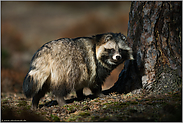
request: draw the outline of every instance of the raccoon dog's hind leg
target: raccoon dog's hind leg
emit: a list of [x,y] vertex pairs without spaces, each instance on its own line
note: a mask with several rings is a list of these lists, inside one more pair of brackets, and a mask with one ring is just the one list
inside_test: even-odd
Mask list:
[[52,86],[51,90],[54,95],[56,96],[56,100],[57,100],[59,106],[64,106],[66,104],[66,100],[65,102],[64,97],[69,93],[70,93],[71,90],[65,85],[68,85],[64,82],[61,84],[56,86]]
[[45,93],[49,91],[49,83],[47,82],[46,81],[43,85],[42,89],[39,90],[38,93],[35,94],[32,100],[32,108],[34,109],[38,108],[39,100],[43,97],[45,96],[43,95],[47,94]]

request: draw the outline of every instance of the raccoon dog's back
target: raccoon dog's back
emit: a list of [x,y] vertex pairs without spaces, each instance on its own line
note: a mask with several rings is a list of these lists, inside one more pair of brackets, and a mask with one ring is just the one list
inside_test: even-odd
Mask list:
[[28,73],[25,78],[23,85],[23,90],[26,96],[27,97],[31,97],[35,95],[38,91],[42,89],[43,85],[47,86],[47,91],[52,90],[58,90],[60,91],[55,93],[59,93],[63,96],[64,96],[70,91],[75,88],[84,88],[80,86],[88,86],[90,83],[87,81],[92,79],[92,74],[95,75],[95,72],[94,74],[96,68],[94,56],[94,52],[92,50],[93,44],[91,40],[93,39],[89,38],[82,38],[71,40],[73,39],[64,38],[63,39],[59,39],[54,41],[49,42],[43,45],[34,55],[31,61],[31,64],[30,69]]

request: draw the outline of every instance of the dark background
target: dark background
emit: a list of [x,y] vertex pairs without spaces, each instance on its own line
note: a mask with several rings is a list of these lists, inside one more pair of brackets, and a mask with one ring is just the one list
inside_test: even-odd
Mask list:
[[[23,80],[25,76],[29,69],[29,65],[32,57],[35,52],[46,42],[60,38],[68,37],[71,38],[95,35],[95,34],[99,33],[112,32],[120,32],[127,35],[128,24],[130,7],[131,2],[122,2],[124,1],[116,2],[18,2],[3,1],[1,4],[1,92],[22,92],[22,88]],[[111,87],[118,78],[119,73],[123,67],[121,64],[117,69],[113,71],[111,76],[107,78],[107,79],[102,89],[107,89]]]

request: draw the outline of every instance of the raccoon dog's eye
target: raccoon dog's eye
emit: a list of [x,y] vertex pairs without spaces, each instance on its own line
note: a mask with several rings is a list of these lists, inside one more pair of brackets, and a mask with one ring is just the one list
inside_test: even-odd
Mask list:
[[119,52],[122,52],[124,50],[120,49],[119,48]]
[[112,38],[112,36],[107,36],[105,40],[107,42],[111,40]]
[[115,49],[110,49],[111,52],[115,52]]
[[115,49],[107,49],[108,53],[114,53],[115,51]]
[[122,53],[127,53],[128,51],[127,50],[119,49],[119,52]]

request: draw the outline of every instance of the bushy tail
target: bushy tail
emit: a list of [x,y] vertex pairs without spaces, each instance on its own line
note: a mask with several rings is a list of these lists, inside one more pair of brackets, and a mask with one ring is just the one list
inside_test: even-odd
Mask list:
[[28,73],[25,78],[23,84],[23,91],[27,98],[28,98],[32,97],[33,93],[33,85],[34,83],[33,78],[28,74],[30,73]]
[[39,71],[35,71],[33,73],[33,70],[32,70],[28,72],[26,76],[23,83],[23,91],[26,97],[29,98],[33,97],[36,93],[38,93],[39,90],[41,90],[43,85],[49,76],[48,72],[47,74],[43,72],[43,73]]

